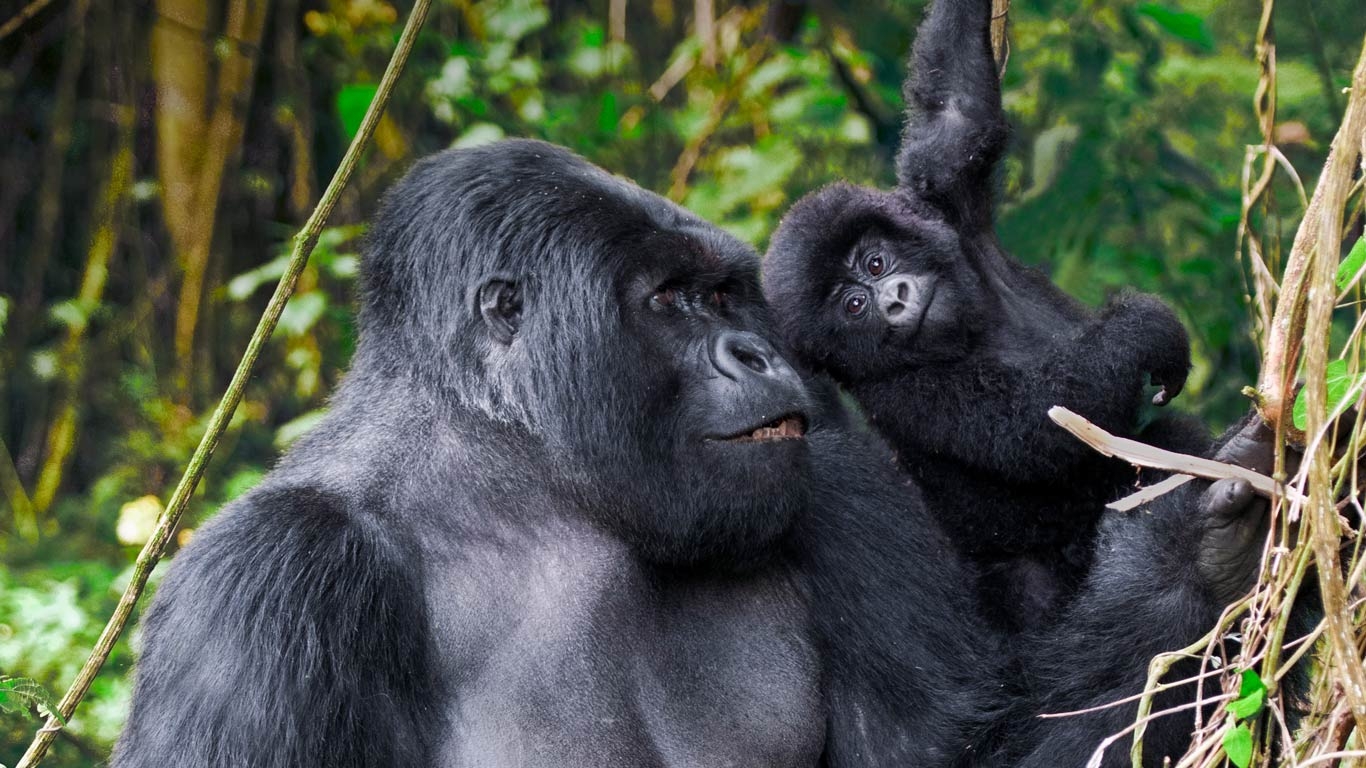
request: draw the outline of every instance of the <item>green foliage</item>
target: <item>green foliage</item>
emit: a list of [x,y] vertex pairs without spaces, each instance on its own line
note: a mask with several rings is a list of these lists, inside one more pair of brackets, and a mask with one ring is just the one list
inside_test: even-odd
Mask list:
[[32,679],[24,678],[13,678],[0,675],[0,713],[18,713],[29,715],[33,709],[41,719],[53,715],[61,725],[66,725],[66,720],[59,711],[55,700],[45,687]]
[[1254,737],[1249,723],[1263,710],[1267,693],[1267,687],[1255,670],[1247,669],[1241,673],[1239,697],[1225,705],[1227,710],[1233,718],[1234,724],[1223,733],[1222,744],[1224,751],[1230,762],[1239,768],[1246,768],[1250,765],[1254,750]]
[[1229,761],[1239,768],[1248,768],[1252,759],[1254,745],[1252,733],[1246,723],[1231,728],[1224,733],[1222,744]]
[[[1366,384],[1366,374],[1360,365],[1355,366],[1359,372],[1354,374],[1350,371],[1351,365],[1346,359],[1338,359],[1329,362],[1325,370],[1325,377],[1327,392],[1327,414],[1330,419],[1352,404],[1361,393],[1363,385]],[[1305,393],[1302,389],[1297,395],[1292,408],[1292,419],[1296,429],[1305,430],[1307,423],[1307,399]]]
[[1364,266],[1366,266],[1366,237],[1359,239],[1347,256],[1341,263],[1336,274],[1335,282],[1339,291],[1345,290],[1360,279],[1360,275]]
[[1215,45],[1213,37],[1201,17],[1195,14],[1172,9],[1158,3],[1142,3],[1137,9],[1140,14],[1153,20],[1164,31],[1177,39],[1187,43],[1199,51],[1207,53],[1214,51]]
[[1249,719],[1260,713],[1264,705],[1267,689],[1257,672],[1249,669],[1243,671],[1241,675],[1239,697],[1226,705],[1226,709],[1238,720],[1244,720]]

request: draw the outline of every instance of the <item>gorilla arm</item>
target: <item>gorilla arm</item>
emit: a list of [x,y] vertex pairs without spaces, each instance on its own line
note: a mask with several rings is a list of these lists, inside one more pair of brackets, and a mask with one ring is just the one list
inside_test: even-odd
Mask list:
[[[1155,502],[1144,511],[1107,518],[1102,529],[1095,566],[1081,595],[1055,627],[1033,639],[1023,658],[1034,690],[1023,715],[1011,718],[1019,732],[1007,742],[1032,746],[1014,755],[1020,766],[1083,765],[1104,738],[1134,724],[1137,700],[1078,716],[1040,719],[1033,715],[1078,711],[1108,704],[1142,692],[1150,659],[1160,653],[1177,650],[1199,639],[1214,626],[1225,605],[1244,594],[1254,579],[1267,529],[1267,506],[1243,480],[1223,480],[1215,483],[1193,482]],[[1161,765],[1164,756],[1179,757],[1187,747],[1193,725],[1194,707],[1149,721],[1144,740],[1144,764]],[[1274,452],[1263,425],[1254,419],[1232,429],[1215,458],[1263,470]],[[1195,702],[1196,684],[1189,683],[1156,696],[1152,713]],[[1128,738],[1107,750],[1105,765],[1129,765]],[[1168,682],[1187,678],[1198,672],[1195,663],[1181,662],[1165,678]],[[1218,683],[1205,681],[1207,694]]]
[[369,515],[348,510],[343,500],[311,489],[257,490],[198,533],[200,540],[177,558],[148,614],[132,712],[112,759],[113,768],[238,765],[266,768],[421,764],[423,703],[428,701],[421,592],[414,574],[421,565],[405,555]]
[[899,183],[932,201],[954,217],[953,221],[971,230],[984,231],[991,229],[992,205],[991,175],[1006,146],[1008,131],[1001,103],[1000,86],[990,40],[991,0],[935,0],[928,17],[917,33],[911,57],[911,75],[903,88],[908,114],[897,162]]
[[812,512],[799,521],[797,558],[813,608],[812,618],[825,665],[828,722],[825,764],[832,767],[880,765],[957,765],[1000,701],[997,667],[1006,652],[982,622],[973,598],[973,571],[955,553],[915,490],[895,469],[890,455],[868,435],[849,430],[817,429],[810,432],[816,477]]
[[1004,357],[1020,358],[1021,352],[976,355],[972,360],[941,366],[933,365],[852,388],[884,434],[900,437],[898,448],[908,453],[924,453],[953,459],[1013,483],[1045,483],[1065,480],[1097,454],[1050,421],[1046,413],[1053,405],[1064,405],[1111,432],[1132,435],[1145,373],[1164,388],[1161,395],[1168,399],[1181,391],[1189,366],[1189,345],[1185,330],[1170,309],[1154,297],[1123,293],[1077,337],[1053,344],[1047,357],[1017,366],[1000,360]]

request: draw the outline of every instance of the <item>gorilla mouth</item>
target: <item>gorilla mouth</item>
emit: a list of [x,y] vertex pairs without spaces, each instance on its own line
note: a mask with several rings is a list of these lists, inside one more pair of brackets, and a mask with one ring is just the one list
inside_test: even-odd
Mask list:
[[765,423],[746,432],[722,439],[727,442],[742,443],[767,442],[803,438],[806,432],[805,418],[799,414],[787,414]]

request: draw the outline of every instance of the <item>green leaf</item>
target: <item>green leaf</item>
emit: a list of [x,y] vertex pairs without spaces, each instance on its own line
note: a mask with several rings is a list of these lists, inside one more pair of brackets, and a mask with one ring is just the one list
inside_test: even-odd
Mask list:
[[288,446],[323,420],[327,413],[325,409],[317,409],[303,414],[280,426],[275,436],[274,443],[280,449]]
[[[1327,409],[1330,419],[1334,416],[1346,405],[1355,400],[1366,380],[1366,371],[1353,376],[1349,373],[1348,361],[1343,359],[1330,361],[1325,370],[1325,378],[1327,390]],[[1307,423],[1307,400],[1305,391],[1301,390],[1297,396],[1292,409],[1292,419],[1296,428],[1303,430]]]
[[1229,760],[1240,768],[1247,768],[1251,762],[1253,750],[1253,740],[1251,732],[1246,724],[1241,724],[1236,727],[1226,731],[1223,737],[1223,748]]
[[278,280],[284,273],[288,265],[288,254],[284,254],[248,271],[235,276],[229,281],[226,287],[226,292],[229,298],[235,301],[241,301],[247,298],[261,286]]
[[295,296],[289,300],[280,316],[278,328],[291,336],[302,336],[313,326],[322,315],[326,308],[327,304],[326,296],[320,291],[311,291]]
[[495,124],[484,122],[477,122],[472,125],[451,145],[455,148],[463,148],[479,146],[495,142],[503,138],[505,134],[502,128]]
[[1239,693],[1240,697],[1246,697],[1255,693],[1260,693],[1264,695],[1267,691],[1267,687],[1261,679],[1259,675],[1255,670],[1248,669],[1241,672],[1240,689]]
[[1138,7],[1138,12],[1150,18],[1163,30],[1174,37],[1185,42],[1202,51],[1209,52],[1214,50],[1214,40],[1203,19],[1191,13],[1173,10],[1157,3],[1147,3]]
[[1335,283],[1339,291],[1345,290],[1351,284],[1366,263],[1366,237],[1362,237],[1355,245],[1341,263],[1337,271]]
[[1239,698],[1228,703],[1226,709],[1238,720],[1245,720],[1254,716],[1260,712],[1263,706],[1267,692],[1267,688],[1256,671],[1248,669],[1242,672],[1240,684]]
[[0,678],[0,712],[28,714],[31,708],[36,707],[42,715],[55,717],[63,726],[68,722],[60,713],[50,693],[39,682],[26,678]]
[[354,138],[358,131],[365,114],[377,91],[377,84],[349,84],[342,87],[336,96],[336,110],[348,139]]

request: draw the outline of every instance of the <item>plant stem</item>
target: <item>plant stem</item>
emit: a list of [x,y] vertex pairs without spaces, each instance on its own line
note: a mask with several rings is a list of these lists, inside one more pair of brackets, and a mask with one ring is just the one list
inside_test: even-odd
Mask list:
[[1362,661],[1343,578],[1339,552],[1342,537],[1334,497],[1332,444],[1324,437],[1331,428],[1328,416],[1326,378],[1321,374],[1327,366],[1332,318],[1336,296],[1335,278],[1341,249],[1343,212],[1361,151],[1361,137],[1366,131],[1366,43],[1353,74],[1352,88],[1342,125],[1336,134],[1314,197],[1322,205],[1301,224],[1300,234],[1317,230],[1317,248],[1313,249],[1304,280],[1307,285],[1304,339],[1306,376],[1304,392],[1307,402],[1306,436],[1309,442],[1307,480],[1309,501],[1306,505],[1333,665],[1342,676],[1341,687],[1359,734],[1366,734],[1366,668]]

